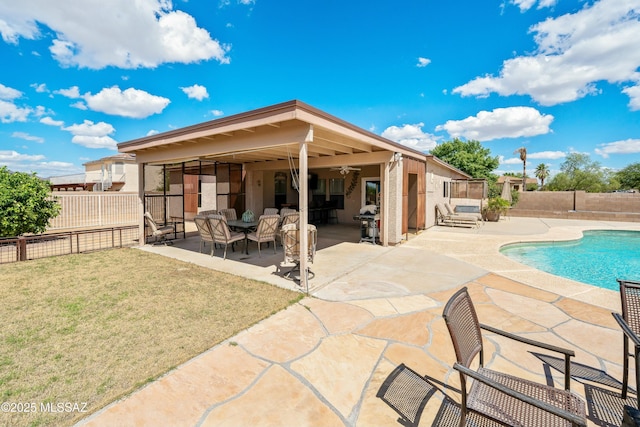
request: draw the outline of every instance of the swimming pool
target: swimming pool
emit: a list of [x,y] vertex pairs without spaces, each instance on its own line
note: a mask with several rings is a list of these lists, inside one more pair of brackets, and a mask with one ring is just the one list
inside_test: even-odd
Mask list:
[[549,242],[514,244],[504,246],[500,249],[501,253],[521,263],[549,273],[607,289],[618,290],[619,286],[615,279],[640,280],[640,231],[597,231],[585,231],[582,239],[563,242]]

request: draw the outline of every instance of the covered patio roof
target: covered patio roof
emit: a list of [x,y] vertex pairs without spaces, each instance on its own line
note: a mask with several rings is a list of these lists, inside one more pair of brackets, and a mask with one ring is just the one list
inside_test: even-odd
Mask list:
[[424,160],[430,156],[394,142],[358,127],[297,100],[282,103],[214,120],[183,128],[118,144],[119,151],[125,153],[135,153],[139,163],[161,163],[169,161],[209,160],[234,163],[244,163],[247,169],[267,169],[288,167],[288,159],[299,159],[299,142],[308,142],[307,156],[309,160],[309,167],[328,167],[349,164],[374,164],[388,159],[389,152]]
[[[286,169],[297,169],[300,176],[308,176],[309,168],[326,168],[359,165],[378,165],[380,169],[381,191],[380,221],[382,225],[380,239],[384,246],[388,245],[389,237],[390,199],[390,175],[403,156],[424,164],[430,159],[464,177],[469,176],[434,157],[394,142],[296,100],[286,102],[119,144],[118,148],[121,153],[135,154],[138,163],[152,165],[202,160],[242,164],[249,180],[254,171]],[[306,271],[308,206],[309,192],[307,180],[299,181],[299,196],[301,239],[301,271]],[[141,186],[140,192],[143,199],[145,191]],[[139,181],[144,182],[142,174]]]

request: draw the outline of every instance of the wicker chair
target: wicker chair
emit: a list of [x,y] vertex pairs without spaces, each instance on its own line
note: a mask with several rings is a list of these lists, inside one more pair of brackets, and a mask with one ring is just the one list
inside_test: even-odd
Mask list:
[[[222,215],[209,215],[208,218],[210,229],[216,244],[220,244],[224,246],[224,254],[223,259],[226,259],[227,248],[231,243],[233,252],[233,243],[245,239],[244,233],[238,232],[231,232],[229,229],[226,218]],[[212,253],[215,251],[215,244]]]
[[[629,366],[629,340],[633,341],[634,349],[636,380],[636,389],[640,383],[640,367],[639,363],[640,355],[640,282],[636,281],[630,281],[618,279],[620,286],[621,305],[622,309],[622,315],[615,313],[611,313],[620,326],[623,332],[623,374],[622,399],[627,399]],[[638,399],[638,404],[640,409],[640,399]]]
[[152,216],[149,212],[144,212],[144,219],[147,225],[151,229],[151,234],[155,239],[154,244],[161,244],[170,245],[174,243],[165,239],[168,234],[175,234],[175,230],[173,226],[168,225],[162,226],[158,226]]
[[[465,425],[468,411],[473,411],[510,426],[586,426],[585,411],[585,403],[581,398],[570,392],[570,357],[575,355],[573,351],[520,337],[479,323],[475,310],[466,287],[456,292],[446,304],[443,315],[453,342],[457,360],[453,367],[459,371],[462,397],[460,427]],[[524,343],[560,353],[565,355],[565,379],[564,390],[526,380],[518,377],[483,368],[484,357],[481,329]],[[470,369],[471,362],[479,355],[479,367],[477,371]],[[467,391],[467,376],[474,380],[468,393]]]
[[278,231],[278,225],[280,220],[280,216],[276,214],[277,215],[262,215],[259,219],[257,229],[256,231],[247,235],[247,239],[257,242],[258,245],[259,257],[261,257],[260,247],[263,242],[273,242],[274,250],[274,255],[276,252],[276,235]]
[[223,209],[219,210],[218,214],[225,216],[225,217],[227,221],[232,220],[237,220],[237,214],[235,209],[234,208],[231,208],[227,209]]
[[200,239],[200,252],[202,252],[203,247],[206,243],[204,242],[211,242],[211,257],[214,253],[215,240],[211,230],[210,224],[207,216],[198,215],[194,217],[194,222],[199,233]]
[[[300,231],[297,224],[292,223],[286,225],[281,228],[281,239],[284,250],[284,262],[289,263],[294,262],[295,266],[285,273],[283,277],[292,278],[295,271],[300,272]],[[313,225],[308,225],[308,261],[313,263],[315,256],[317,241],[317,228]],[[314,278],[314,273],[309,270],[309,278]]]

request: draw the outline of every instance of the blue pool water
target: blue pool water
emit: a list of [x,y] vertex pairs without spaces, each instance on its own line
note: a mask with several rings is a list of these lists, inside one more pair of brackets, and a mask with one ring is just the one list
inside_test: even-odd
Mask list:
[[578,240],[563,242],[529,243],[508,245],[501,248],[501,253],[519,262],[549,273],[603,288],[614,290],[618,290],[619,286],[615,279],[640,280],[640,231],[584,231],[584,237]]

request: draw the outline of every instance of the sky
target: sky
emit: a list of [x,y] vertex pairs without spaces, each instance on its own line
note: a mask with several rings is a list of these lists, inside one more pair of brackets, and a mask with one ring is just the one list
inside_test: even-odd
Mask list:
[[528,175],[542,162],[555,174],[569,152],[585,153],[606,168],[617,170],[640,160],[640,0],[298,0],[19,0],[0,0],[0,163],[13,171],[34,172],[43,178],[84,172],[83,163],[116,154],[118,143],[295,99],[387,138],[426,153],[439,144],[456,138],[479,141],[501,160],[496,173],[523,171],[517,148],[526,147]]

